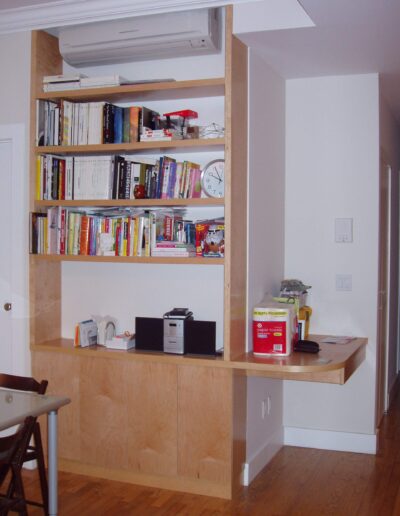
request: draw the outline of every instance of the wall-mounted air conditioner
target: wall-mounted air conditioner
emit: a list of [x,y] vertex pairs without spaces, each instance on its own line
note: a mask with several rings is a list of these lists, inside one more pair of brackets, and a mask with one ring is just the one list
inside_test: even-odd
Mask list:
[[60,28],[59,39],[60,52],[66,62],[74,66],[79,66],[145,60],[214,53],[219,51],[220,43],[220,25],[218,9],[203,9],[181,12],[167,13],[123,19],[70,27]]

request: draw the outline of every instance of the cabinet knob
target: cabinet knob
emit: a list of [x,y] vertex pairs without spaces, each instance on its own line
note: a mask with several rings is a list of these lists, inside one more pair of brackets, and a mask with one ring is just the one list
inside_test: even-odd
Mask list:
[[12,304],[9,302],[8,302],[4,304],[4,310],[6,311],[10,311],[12,308]]

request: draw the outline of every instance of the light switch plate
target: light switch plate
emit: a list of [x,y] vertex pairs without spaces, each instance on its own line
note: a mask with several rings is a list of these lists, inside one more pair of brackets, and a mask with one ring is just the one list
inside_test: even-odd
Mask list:
[[352,291],[352,275],[350,274],[336,274],[336,291]]
[[353,218],[335,218],[335,243],[349,243],[353,242]]

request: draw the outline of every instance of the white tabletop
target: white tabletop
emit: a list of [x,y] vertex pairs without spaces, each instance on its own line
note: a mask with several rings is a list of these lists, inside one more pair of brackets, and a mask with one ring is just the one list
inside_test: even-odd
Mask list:
[[2,430],[20,423],[28,416],[36,416],[56,410],[70,402],[69,398],[64,397],[41,395],[33,393],[17,391],[0,388],[0,430]]

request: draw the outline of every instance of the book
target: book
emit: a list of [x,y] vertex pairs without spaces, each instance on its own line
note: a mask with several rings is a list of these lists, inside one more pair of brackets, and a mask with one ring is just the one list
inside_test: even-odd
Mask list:
[[80,227],[79,250],[79,254],[82,255],[88,255],[89,253],[89,231],[90,217],[87,215],[82,215],[81,218],[80,223]]
[[49,75],[45,76],[44,76],[42,80],[43,84],[55,83],[74,82],[79,82],[81,79],[86,77],[87,76],[81,73],[74,73],[70,75],[64,74]]
[[129,143],[139,142],[140,127],[141,111],[141,107],[137,106],[131,106],[126,109],[129,109]]
[[80,322],[75,326],[74,347],[86,347],[97,344],[98,331],[96,322],[91,319]]
[[114,74],[112,75],[108,75],[93,77],[81,77],[80,84],[82,88],[104,87],[107,86],[119,86],[125,84],[129,84],[132,82],[118,74]]
[[123,143],[123,108],[119,106],[114,106],[114,136],[113,143],[119,144],[118,143]]

